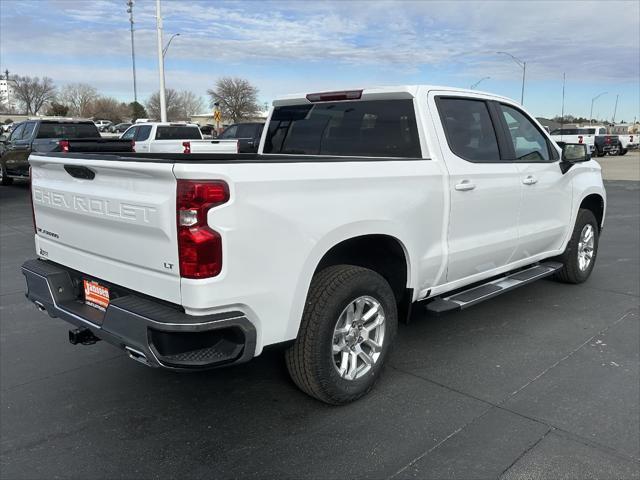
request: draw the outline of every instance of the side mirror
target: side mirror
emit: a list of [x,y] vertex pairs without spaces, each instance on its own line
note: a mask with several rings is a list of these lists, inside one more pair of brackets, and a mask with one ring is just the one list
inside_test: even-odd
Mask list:
[[587,151],[587,144],[580,144],[566,143],[562,145],[562,152],[560,165],[562,173],[566,173],[575,163],[585,162],[591,160],[591,155]]

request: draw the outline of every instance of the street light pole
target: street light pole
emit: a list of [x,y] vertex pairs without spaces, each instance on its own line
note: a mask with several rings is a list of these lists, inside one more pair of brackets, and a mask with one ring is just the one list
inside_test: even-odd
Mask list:
[[172,41],[176,36],[180,36],[180,33],[176,33],[171,36],[169,41],[168,41],[166,46],[164,48],[162,53],[163,57],[163,59],[166,55],[168,49]]
[[617,93],[616,98],[614,109],[612,120],[612,124],[615,124],[615,119],[617,111],[618,100],[619,98],[619,93],[618,95]]
[[487,76],[482,78],[470,86],[471,91],[472,90],[475,89],[482,81],[492,78],[489,76]]
[[131,50],[132,60],[133,78],[134,100],[137,104],[137,92],[136,73],[135,58],[134,35],[134,25],[133,12],[134,0],[128,0],[127,5],[127,13],[129,13],[130,28],[131,42]]
[[167,120],[166,104],[164,70],[163,48],[162,29],[162,21],[160,0],[156,0],[156,9],[157,31],[157,47],[159,71],[159,77],[160,85],[159,96],[160,104],[161,122],[166,122]]
[[499,54],[503,54],[508,56],[511,57],[514,62],[522,68],[523,72],[522,80],[521,95],[521,105],[523,105],[524,93],[525,82],[526,74],[526,62],[522,60],[507,52],[500,51],[495,53]]
[[595,100],[608,93],[609,92],[603,92],[599,94],[592,98],[591,102],[590,117],[590,124],[594,123],[593,122],[593,108]]

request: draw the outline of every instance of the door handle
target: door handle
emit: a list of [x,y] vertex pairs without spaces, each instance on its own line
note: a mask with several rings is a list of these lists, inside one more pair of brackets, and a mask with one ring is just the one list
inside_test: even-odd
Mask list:
[[475,189],[476,186],[469,180],[462,180],[461,182],[455,185],[455,189],[459,191],[469,191]]
[[528,175],[527,177],[522,180],[522,183],[526,185],[533,185],[537,183],[538,181],[536,177],[532,175]]

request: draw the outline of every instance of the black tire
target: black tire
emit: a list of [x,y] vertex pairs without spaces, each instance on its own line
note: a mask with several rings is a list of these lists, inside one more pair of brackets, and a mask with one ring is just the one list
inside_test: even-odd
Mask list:
[[[565,251],[558,259],[563,264],[563,268],[555,274],[555,278],[560,281],[565,283],[578,284],[587,280],[591,273],[595,264],[598,251],[599,239],[599,226],[592,211],[585,209],[580,209],[578,213],[573,232]],[[594,241],[592,255],[589,265],[585,269],[581,269],[579,265],[579,248],[580,238],[584,228],[590,224],[593,230]]]
[[0,184],[3,186],[7,186],[12,184],[14,179],[10,177],[7,177],[6,172],[3,166],[1,164],[0,167]]
[[604,157],[606,154],[606,152],[599,151],[601,150],[596,146],[594,151],[594,155],[597,157]]
[[[330,404],[339,405],[353,402],[370,391],[380,376],[382,368],[397,330],[397,309],[394,294],[387,281],[379,274],[369,269],[350,265],[338,265],[323,269],[313,277],[307,298],[298,335],[294,343],[286,352],[285,357],[288,370],[293,380],[300,389],[312,397]],[[369,296],[378,301],[384,312],[384,336],[379,356],[368,372],[364,373],[362,377],[348,380],[340,375],[334,361],[332,350],[335,329],[340,316],[350,304],[361,296]]]
[[622,156],[627,154],[628,153],[628,149],[621,149],[619,153],[619,155],[621,155]]

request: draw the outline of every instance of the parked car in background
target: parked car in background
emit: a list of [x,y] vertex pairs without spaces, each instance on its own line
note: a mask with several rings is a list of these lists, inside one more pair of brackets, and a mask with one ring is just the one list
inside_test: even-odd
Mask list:
[[[40,309],[73,325],[68,338],[77,345],[102,339],[127,352],[132,359],[149,366],[188,371],[245,362],[262,353],[265,346],[286,343],[286,365],[295,383],[307,394],[331,404],[345,404],[370,392],[379,377],[400,321],[408,318],[412,303],[420,301],[433,315],[463,309],[552,274],[560,281],[577,284],[588,280],[597,258],[599,235],[605,219],[606,195],[599,165],[588,156],[585,144],[566,144],[561,151],[540,125],[519,103],[500,96],[448,87],[406,86],[289,96],[275,101],[257,154],[203,155],[136,153],[128,155],[31,155],[36,258],[23,264],[28,296]],[[90,212],[74,206],[78,202],[99,207]],[[95,176],[89,181],[72,178],[90,172]],[[554,302],[571,293],[563,288]]]
[[252,153],[257,152],[264,125],[264,123],[258,122],[251,122],[249,123],[239,123],[230,125],[220,134],[218,138],[223,139],[237,139],[239,143],[239,153]]
[[120,124],[113,125],[109,127],[109,131],[112,133],[122,133],[126,131],[132,124],[130,123],[118,123]]
[[33,153],[74,152],[89,152],[96,153],[119,152],[132,152],[132,142],[115,139],[108,139],[102,138],[95,124],[91,121],[55,120],[29,120],[16,125],[9,137],[3,136],[0,145],[0,183],[5,186],[12,183],[14,178],[29,178],[29,166],[28,157]]
[[198,124],[157,122],[135,123],[121,135],[121,139],[135,141],[135,151],[141,153],[238,153],[238,140],[204,140]]
[[206,125],[200,126],[200,128],[202,135],[211,138],[217,138],[217,132],[214,125],[210,125],[208,124]]
[[94,123],[97,127],[100,132],[107,131],[110,126],[114,123],[108,120],[95,120]]

